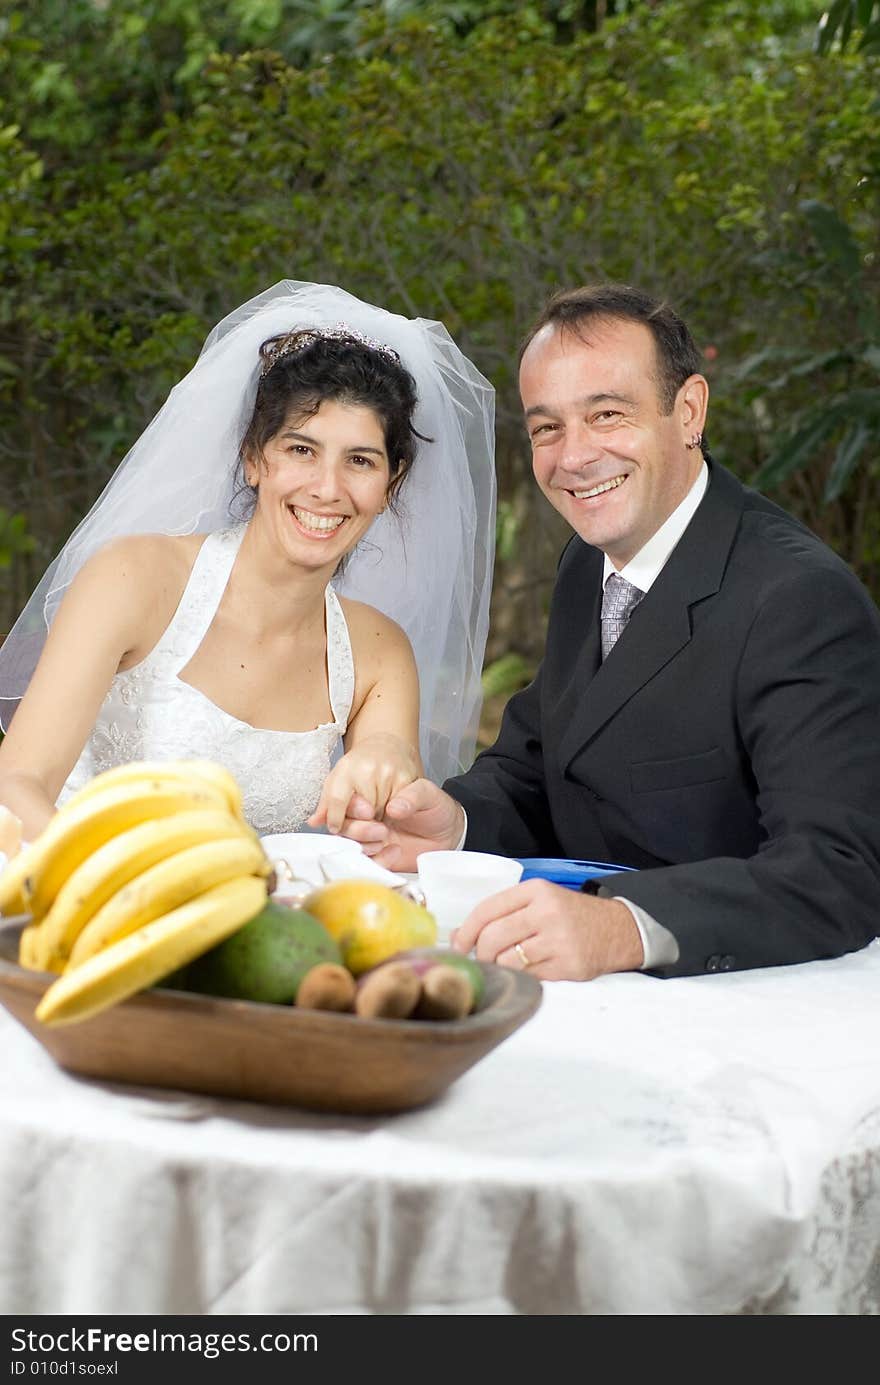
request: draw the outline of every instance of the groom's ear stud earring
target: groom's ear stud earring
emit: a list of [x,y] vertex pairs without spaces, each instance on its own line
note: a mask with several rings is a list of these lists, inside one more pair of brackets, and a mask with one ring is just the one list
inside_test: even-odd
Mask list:
[[701,446],[702,440],[702,434],[697,432],[685,445],[688,450],[693,450]]

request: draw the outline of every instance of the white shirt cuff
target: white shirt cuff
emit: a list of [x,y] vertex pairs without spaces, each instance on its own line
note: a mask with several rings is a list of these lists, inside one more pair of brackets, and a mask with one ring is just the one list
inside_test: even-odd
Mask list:
[[456,846],[452,849],[459,851],[463,849],[468,827],[466,810],[462,806],[462,812],[464,819],[464,827],[458,842]]
[[676,937],[642,908],[624,897],[612,896],[626,905],[632,915],[642,941],[644,952],[644,960],[640,970],[646,970],[673,964],[678,961],[680,953]]

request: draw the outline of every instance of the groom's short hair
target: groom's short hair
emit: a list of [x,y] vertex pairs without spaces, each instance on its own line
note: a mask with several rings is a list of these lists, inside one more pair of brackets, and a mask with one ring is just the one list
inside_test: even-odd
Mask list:
[[616,283],[581,286],[557,292],[551,297],[530,328],[520,346],[519,362],[534,337],[545,326],[552,325],[571,332],[583,339],[590,322],[631,321],[644,326],[650,331],[654,341],[657,370],[656,380],[661,407],[667,414],[671,411],[680,388],[688,377],[702,371],[701,355],[687,326],[669,304],[628,285]]

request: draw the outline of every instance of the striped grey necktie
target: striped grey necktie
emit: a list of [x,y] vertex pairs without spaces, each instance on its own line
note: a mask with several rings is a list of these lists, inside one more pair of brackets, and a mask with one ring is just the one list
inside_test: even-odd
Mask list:
[[601,635],[603,660],[607,657],[623,630],[633,610],[645,595],[643,591],[613,571],[607,579],[603,593],[601,613]]

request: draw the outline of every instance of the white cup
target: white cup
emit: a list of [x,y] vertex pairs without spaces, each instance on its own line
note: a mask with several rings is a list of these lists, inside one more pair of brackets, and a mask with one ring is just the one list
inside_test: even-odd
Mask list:
[[[326,877],[322,870],[322,859],[344,853],[357,857],[363,854],[359,843],[347,837],[321,832],[295,832],[267,835],[259,839],[270,861],[279,863],[277,892],[283,892],[290,879],[305,881],[316,886],[325,883]],[[285,863],[289,870],[289,878],[284,870]]]
[[419,885],[425,897],[426,906],[436,919],[439,942],[448,942],[452,933],[464,920],[474,907],[485,899],[518,883],[523,869],[521,862],[500,855],[466,851],[423,852],[417,858]]

